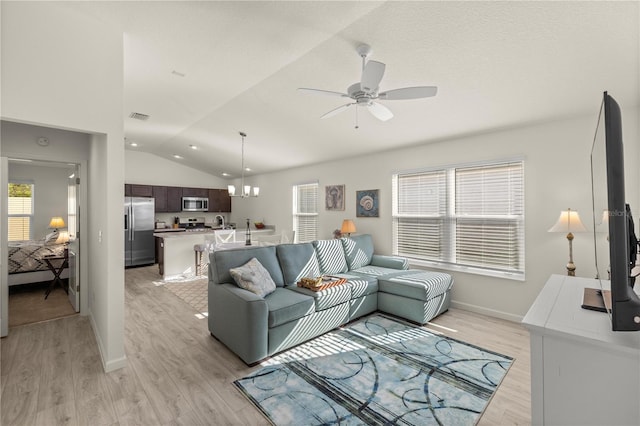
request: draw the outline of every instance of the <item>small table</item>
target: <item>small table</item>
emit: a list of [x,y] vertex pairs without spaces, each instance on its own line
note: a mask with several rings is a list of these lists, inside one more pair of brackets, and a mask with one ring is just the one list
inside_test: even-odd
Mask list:
[[[55,287],[58,282],[60,286],[68,295],[68,289],[64,286],[60,277],[61,274],[65,268],[68,268],[68,257],[62,256],[45,256],[43,259],[51,271],[54,275],[54,278],[49,285],[45,293],[45,300],[47,299],[50,293]],[[58,266],[55,266],[51,261],[60,261],[61,259],[62,263]]]

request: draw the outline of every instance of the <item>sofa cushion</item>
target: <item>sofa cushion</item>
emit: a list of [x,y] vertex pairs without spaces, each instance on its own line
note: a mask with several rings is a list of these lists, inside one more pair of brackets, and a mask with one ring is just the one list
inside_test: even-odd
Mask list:
[[213,251],[210,255],[210,263],[209,272],[213,276],[209,278],[214,282],[219,284],[226,283],[233,283],[234,281],[229,272],[229,270],[243,265],[251,259],[255,257],[269,273],[278,288],[284,286],[284,281],[281,269],[276,256],[276,246],[257,247],[251,246],[250,247],[225,250]]
[[350,274],[361,276],[365,275],[370,277],[374,277],[379,279],[389,277],[406,275],[408,270],[401,270],[371,265],[366,265],[366,266],[349,271]]
[[297,283],[302,277],[317,277],[321,276],[318,262],[313,245],[310,243],[303,243],[299,244],[281,244],[276,247],[276,253],[283,274],[285,285],[291,285]]
[[348,268],[342,243],[339,239],[335,239],[331,240],[317,240],[312,242],[314,247],[320,268],[320,274],[333,274],[347,272]]
[[291,290],[286,288],[278,288],[264,299],[267,303],[268,309],[268,327],[270,328],[293,321],[310,314],[315,311],[314,298]]
[[357,269],[370,264],[374,250],[372,238],[369,234],[355,236],[341,239],[348,265],[349,270]]
[[256,258],[252,258],[251,260],[242,266],[230,269],[230,274],[233,278],[239,287],[252,292],[262,298],[276,290],[276,286],[268,271],[264,268]]
[[377,292],[379,287],[377,278],[365,276],[357,277],[353,277],[348,279],[348,284],[351,288],[352,295],[351,298],[354,299],[364,296],[372,294]]
[[294,286],[286,287],[291,290],[313,298],[315,305],[315,310],[319,311],[347,302],[351,299],[352,293],[351,287],[346,283],[318,291],[313,291],[306,288]]
[[446,293],[451,287],[453,283],[453,279],[451,275],[445,273],[441,273],[419,270],[408,270],[403,274],[388,278],[379,278],[379,291],[382,292],[419,300],[426,301]]

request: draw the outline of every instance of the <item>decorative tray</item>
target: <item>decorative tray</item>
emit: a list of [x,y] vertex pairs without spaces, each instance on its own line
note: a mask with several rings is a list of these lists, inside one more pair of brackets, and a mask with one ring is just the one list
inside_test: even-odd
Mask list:
[[296,283],[298,287],[306,288],[312,291],[320,291],[336,286],[346,283],[348,281],[344,278],[337,277],[329,275],[315,278],[305,277]]

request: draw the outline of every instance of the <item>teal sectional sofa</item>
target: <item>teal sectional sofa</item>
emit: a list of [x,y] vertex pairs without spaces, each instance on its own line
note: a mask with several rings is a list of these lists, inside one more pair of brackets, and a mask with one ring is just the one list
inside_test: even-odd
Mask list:
[[[208,325],[211,335],[223,343],[247,364],[252,365],[270,356],[306,341],[360,317],[378,310],[421,324],[425,323],[448,309],[450,302],[450,292],[453,280],[450,274],[409,269],[406,258],[374,254],[372,237],[365,234],[342,239],[320,240],[307,243],[252,247],[211,252],[209,266],[208,299],[209,312]],[[245,265],[253,258],[257,259],[275,284],[275,290],[263,297],[237,285],[229,270]],[[332,275],[347,279],[347,283],[316,292],[296,286],[302,277],[317,277],[321,275]]]

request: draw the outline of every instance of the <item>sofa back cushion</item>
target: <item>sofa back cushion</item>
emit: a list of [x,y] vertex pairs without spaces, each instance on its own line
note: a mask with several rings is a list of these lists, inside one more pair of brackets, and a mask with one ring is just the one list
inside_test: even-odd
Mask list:
[[348,268],[342,243],[339,239],[333,239],[331,240],[317,240],[312,242],[314,247],[320,268],[320,274],[330,274],[343,273],[348,271]]
[[349,270],[354,270],[370,264],[374,251],[373,243],[371,235],[366,234],[343,238],[341,240],[344,250]]
[[296,283],[303,277],[320,277],[320,269],[312,243],[301,243],[299,244],[281,244],[276,247],[276,252],[282,271],[285,283],[289,285]]
[[284,287],[284,280],[276,254],[276,246],[253,247],[214,251],[210,255],[210,266],[209,270],[211,275],[209,279],[218,284],[227,283],[236,283],[228,270],[239,267],[245,264],[253,258],[256,258],[259,262],[269,273],[277,287]]

